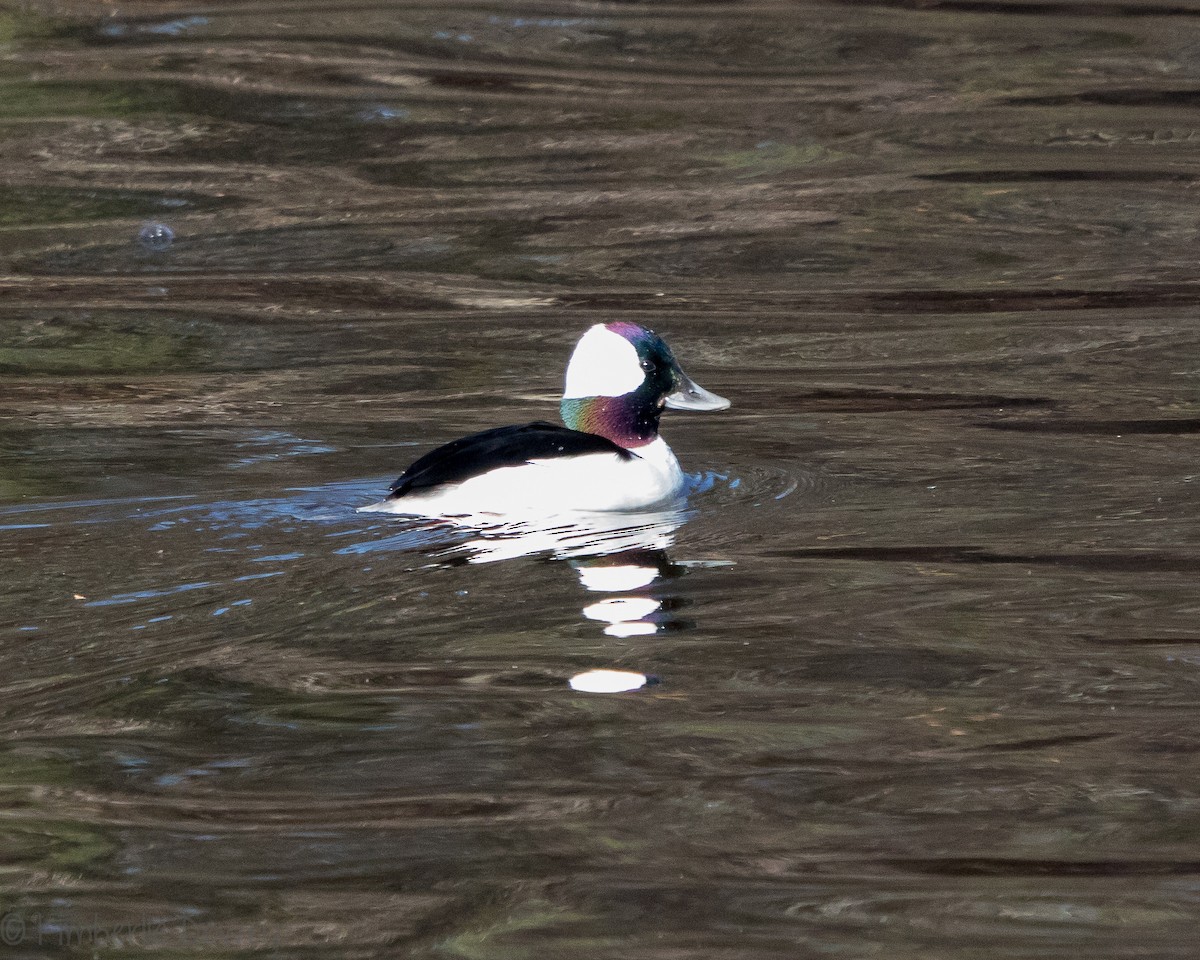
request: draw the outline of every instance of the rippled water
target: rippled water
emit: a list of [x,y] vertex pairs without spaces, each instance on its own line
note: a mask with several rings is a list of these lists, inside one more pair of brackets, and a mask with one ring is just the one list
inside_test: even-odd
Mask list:
[[[1188,5],[1054,2],[536,4],[45,2],[0,12],[0,611],[0,942],[22,955],[359,958],[1192,957],[1200,910],[1200,794],[1194,729],[1200,696],[1199,327],[1199,13]],[[552,417],[570,345],[590,323],[617,318],[654,326],[700,382],[734,401],[728,413],[664,421],[694,489],[685,509],[578,526],[470,531],[354,512],[431,445],[500,423]],[[636,689],[593,693],[579,675]]]

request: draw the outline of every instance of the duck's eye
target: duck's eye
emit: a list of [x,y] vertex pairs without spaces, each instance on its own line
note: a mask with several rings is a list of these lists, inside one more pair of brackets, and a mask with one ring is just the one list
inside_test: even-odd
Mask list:
[[650,373],[656,369],[654,362],[645,358],[639,363],[644,372]]

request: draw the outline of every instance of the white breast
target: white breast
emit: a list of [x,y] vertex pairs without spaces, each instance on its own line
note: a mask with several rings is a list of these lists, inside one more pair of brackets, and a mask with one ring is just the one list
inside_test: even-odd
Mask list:
[[635,449],[632,460],[605,453],[537,460],[521,466],[499,468],[457,484],[448,484],[423,493],[410,495],[360,508],[365,512],[384,512],[423,516],[467,516],[475,514],[553,513],[563,511],[612,511],[641,509],[680,496],[685,480],[673,452],[660,437],[650,444]]

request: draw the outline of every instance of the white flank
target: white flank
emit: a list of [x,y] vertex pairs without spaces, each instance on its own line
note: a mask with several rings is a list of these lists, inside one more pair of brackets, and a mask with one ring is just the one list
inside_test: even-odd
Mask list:
[[623,395],[637,389],[643,382],[645,375],[635,348],[623,337],[598,324],[590,328],[578,342],[569,362],[565,377],[564,399],[592,397],[614,397]]
[[360,512],[383,512],[415,516],[464,517],[482,514],[513,516],[550,514],[565,511],[629,511],[651,506],[677,497],[683,491],[684,479],[674,454],[661,438],[636,449],[634,459],[626,460],[615,454],[602,453],[543,459],[519,466],[498,468],[458,484],[440,486],[422,494],[412,494],[360,508]]
[[645,685],[648,679],[645,675],[633,672],[604,669],[596,669],[572,677],[569,682],[572,689],[582,692],[601,693],[616,693],[636,690]]

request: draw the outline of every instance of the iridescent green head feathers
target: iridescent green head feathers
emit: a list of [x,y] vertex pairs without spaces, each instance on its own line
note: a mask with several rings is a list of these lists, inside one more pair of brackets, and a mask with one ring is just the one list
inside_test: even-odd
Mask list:
[[586,332],[577,345],[568,366],[561,411],[564,424],[571,429],[602,435],[627,448],[634,448],[652,442],[657,436],[659,420],[664,407],[698,410],[720,410],[730,406],[728,401],[698,386],[683,372],[666,343],[654,332],[629,321],[595,325]]

